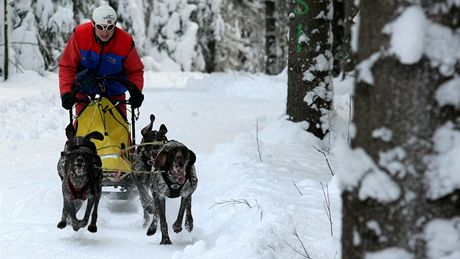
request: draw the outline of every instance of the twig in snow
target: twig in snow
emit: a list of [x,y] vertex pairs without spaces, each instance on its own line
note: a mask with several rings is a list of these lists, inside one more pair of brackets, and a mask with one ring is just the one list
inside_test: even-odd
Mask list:
[[311,259],[312,259],[309,255],[302,241],[298,235],[295,229],[294,231],[294,235],[300,243],[304,251],[304,253],[303,253],[285,241],[283,242],[287,245],[297,253],[304,257],[304,258]]
[[237,199],[232,199],[228,201],[217,202],[213,202],[215,203],[208,209],[214,208],[212,207],[219,205],[223,205],[223,207],[225,207],[231,205],[239,204],[243,204],[249,207],[249,208],[253,208],[253,207],[248,201],[244,199],[240,199],[236,200]]
[[295,180],[292,180],[293,184],[297,190],[299,192],[301,196],[303,196],[302,192],[301,192],[294,181]]
[[261,149],[259,139],[259,128],[258,119],[256,122],[256,138],[258,150],[258,154],[259,156],[260,162],[264,162],[262,160],[261,152]]
[[259,205],[257,200],[255,200],[256,205],[252,205],[245,199],[231,199],[231,200],[219,202],[214,202],[214,204],[208,209],[212,209],[215,206],[221,205],[224,207],[231,205],[241,204],[245,205],[250,208],[252,208],[257,207],[260,212],[260,220],[262,220],[263,216],[263,210],[261,206]]
[[329,220],[330,226],[330,233],[332,237],[333,235],[333,225],[331,213],[331,206],[329,192],[327,183],[326,185],[326,192],[322,183],[320,183],[322,188],[324,199],[323,203],[327,216]]
[[313,146],[313,148],[314,148],[323,155],[326,161],[328,167],[332,176],[334,176],[334,173],[330,165],[328,158],[325,153],[326,152],[324,152],[317,148]]
[[350,100],[348,104],[349,112],[348,116],[349,116],[348,120],[347,133],[347,141],[349,144],[350,140],[350,129],[352,117],[352,103],[353,99],[351,98],[353,98],[350,94]]
[[256,199],[255,201],[260,212],[260,219],[262,222],[263,216],[263,210],[258,203]]

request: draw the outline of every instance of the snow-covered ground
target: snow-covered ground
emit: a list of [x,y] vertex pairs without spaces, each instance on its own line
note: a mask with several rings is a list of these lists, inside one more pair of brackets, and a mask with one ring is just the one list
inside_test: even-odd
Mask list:
[[[206,74],[196,73],[145,73],[145,99],[137,126],[137,135],[140,136],[139,129],[147,124],[151,112],[156,116],[155,129],[163,122],[168,128],[168,138],[181,141],[197,154],[198,189],[193,196],[194,231],[176,234],[170,229],[172,246],[161,246],[159,233],[152,237],[146,236],[146,228],[142,227],[142,210],[137,197],[124,201],[116,201],[107,196],[102,196],[98,222],[98,232],[93,234],[84,229],[74,232],[70,226],[61,231],[56,226],[61,216],[62,204],[61,185],[56,170],[56,164],[65,140],[64,129],[68,122],[68,113],[61,108],[56,73],[41,77],[30,71],[0,84],[0,205],[0,258],[236,258],[304,258],[305,251],[313,258],[340,258],[340,194],[336,179],[332,177],[322,154],[315,149],[325,147],[303,130],[304,124],[288,122],[285,117],[286,95],[286,75],[272,76],[237,73]],[[348,115],[347,88],[336,85],[336,108],[343,121],[338,126],[343,128]],[[328,184],[332,216],[332,235],[324,204],[325,200],[320,183]],[[167,200],[167,217],[170,228],[177,213],[179,200]],[[260,161],[257,142],[257,132],[260,145],[262,162]]]

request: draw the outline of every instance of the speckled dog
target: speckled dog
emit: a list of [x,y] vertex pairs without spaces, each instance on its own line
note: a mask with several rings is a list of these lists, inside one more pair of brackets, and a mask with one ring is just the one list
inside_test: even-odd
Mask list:
[[181,197],[181,202],[177,218],[173,226],[174,232],[178,233],[182,231],[182,224],[185,211],[185,227],[188,232],[192,231],[193,227],[193,219],[191,209],[192,194],[196,189],[198,181],[194,164],[196,160],[195,153],[187,148],[184,144],[176,141],[170,141],[163,146],[157,156],[153,170],[151,189],[155,204],[156,212],[146,235],[154,235],[157,229],[157,223],[159,218],[162,235],[161,244],[172,244],[168,234],[168,228],[165,215],[165,197],[174,198]]
[[[77,137],[73,125],[69,124],[66,129],[67,140],[64,150],[61,154],[57,167],[58,173],[62,181],[63,207],[61,219],[57,226],[60,229],[65,228],[68,220],[76,232],[88,224],[90,214],[92,209],[91,222],[87,229],[91,232],[97,232],[97,228],[96,224],[98,215],[97,212],[102,190],[102,181],[101,160],[97,153],[95,144],[90,141],[92,139],[103,140],[104,136],[98,132],[93,132],[83,137]],[[76,214],[80,208],[84,200],[88,200],[86,210],[82,220],[77,219]]]
[[150,117],[150,123],[141,130],[142,138],[141,143],[136,150],[133,156],[133,168],[135,172],[133,180],[137,187],[138,188],[139,196],[143,210],[144,220],[144,226],[147,226],[150,220],[149,214],[154,214],[155,209],[154,201],[152,197],[149,193],[151,182],[151,176],[142,172],[150,172],[155,162],[155,160],[159,151],[167,141],[166,132],[167,134],[167,128],[163,123],[158,130],[153,130],[153,124],[156,117],[152,114]]

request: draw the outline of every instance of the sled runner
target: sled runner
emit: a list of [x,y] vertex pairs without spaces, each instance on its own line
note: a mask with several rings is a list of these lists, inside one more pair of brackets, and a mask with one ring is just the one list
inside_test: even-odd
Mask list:
[[[97,131],[104,135],[104,140],[93,140],[97,148],[97,153],[101,159],[102,163],[103,179],[102,178],[103,193],[110,193],[117,199],[127,199],[134,186],[131,176],[132,168],[131,159],[131,155],[134,150],[132,147],[135,143],[135,123],[136,117],[134,109],[130,109],[131,119],[131,125],[119,109],[119,104],[125,104],[129,107],[129,100],[113,103],[106,97],[103,90],[101,94],[97,94],[87,100],[76,99],[76,103],[84,103],[87,105],[75,119],[71,108],[70,113],[70,120],[75,124],[77,136],[84,136],[90,132]],[[105,89],[104,84],[109,80],[113,80],[123,84],[129,91],[136,87],[133,83],[123,78],[111,77],[99,77],[94,79],[99,85],[101,89]],[[79,92],[90,93],[84,84],[80,84],[71,92],[75,95]]]

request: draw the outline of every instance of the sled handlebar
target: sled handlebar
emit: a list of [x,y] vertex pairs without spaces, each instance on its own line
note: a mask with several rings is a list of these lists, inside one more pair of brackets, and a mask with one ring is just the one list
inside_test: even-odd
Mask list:
[[[100,77],[95,77],[94,79],[98,84],[107,80],[117,81],[118,82],[125,86],[131,96],[134,94],[141,93],[137,86],[134,83],[127,79],[121,77],[113,76],[98,76]],[[85,87],[76,82],[75,86],[71,92],[72,96],[74,97]],[[90,100],[83,99],[77,98],[76,101],[78,103],[90,103]],[[130,100],[123,100],[125,101],[119,100],[118,103],[123,104],[131,105],[131,104]],[[103,93],[101,96],[105,96]]]

